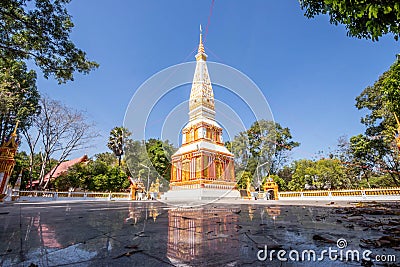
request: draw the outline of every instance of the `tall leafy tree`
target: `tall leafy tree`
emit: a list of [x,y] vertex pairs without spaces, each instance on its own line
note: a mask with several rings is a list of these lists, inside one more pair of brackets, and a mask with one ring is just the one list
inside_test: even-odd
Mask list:
[[150,162],[148,158],[145,144],[143,142],[135,140],[128,140],[128,141],[125,148],[125,155],[124,160],[125,160],[128,171],[131,176],[137,178],[144,172],[143,167],[139,164],[143,164],[145,165],[149,164],[150,166]]
[[[156,180],[158,178],[163,178],[159,180],[163,186],[170,180],[171,162],[171,156],[177,149],[168,140],[164,141],[152,138],[146,141],[129,140],[127,145],[124,159],[130,175],[135,178],[141,178],[146,187]],[[147,176],[149,176],[149,180],[147,180]]]
[[371,39],[376,41],[383,35],[390,33],[394,35],[395,40],[398,40],[400,33],[400,2],[397,0],[387,0],[383,1],[365,0],[299,0],[301,8],[305,10],[305,17],[312,18],[320,14],[328,14],[330,18],[330,22],[335,25],[340,24],[344,24],[348,31],[347,35],[359,38]]
[[126,190],[129,186],[128,175],[120,168],[112,162],[112,165],[108,164],[111,158],[109,157],[111,153],[103,153],[96,155],[95,159],[91,159],[89,162],[77,164],[69,168],[68,171],[56,179],[54,184],[56,189],[64,191],[70,188],[79,188],[91,191],[103,191],[117,192]]
[[345,184],[346,188],[358,188],[359,185],[362,179],[365,179],[367,183],[369,178],[373,175],[372,171],[373,169],[368,159],[372,153],[370,155],[370,146],[365,143],[369,141],[362,135],[358,135],[350,138],[350,139],[346,136],[339,137],[338,142],[337,149],[330,156],[337,159],[342,163],[344,167],[345,176]]
[[247,184],[248,178],[251,182],[252,180],[252,173],[251,173],[248,171],[240,171],[236,173],[237,178],[238,176],[237,183],[237,188],[240,189],[245,189],[247,188]]
[[400,169],[399,152],[395,143],[395,136],[397,124],[393,113],[400,114],[400,106],[399,108],[400,96],[398,89],[400,84],[399,61],[397,61],[390,69],[381,75],[374,85],[366,87],[363,91],[356,99],[356,107],[359,109],[367,109],[369,112],[360,120],[366,127],[364,135],[355,136],[350,139],[351,147],[355,158],[366,165],[378,171],[383,171],[389,174],[395,184],[400,185]]
[[147,154],[152,166],[159,175],[168,181],[170,180],[171,162],[171,158],[172,154],[177,150],[169,141],[163,141],[156,139],[150,139],[146,142]]
[[32,118],[36,116],[40,111],[39,100],[40,96],[36,86],[36,73],[33,71],[28,71],[25,62],[2,58],[0,56],[0,144],[4,142],[6,138],[10,135],[15,126],[17,120],[20,120],[19,128],[26,129],[30,127],[32,123]]
[[304,159],[296,161],[292,164],[293,171],[292,180],[288,184],[288,188],[292,190],[317,189],[334,189],[349,188],[346,180],[344,167],[341,161],[337,159],[322,159],[315,161]]
[[122,127],[114,127],[110,132],[109,140],[107,145],[108,147],[114,154],[118,159],[118,166],[121,166],[121,160],[123,153],[124,155],[125,144],[127,139],[131,134],[126,128]]
[[103,162],[110,166],[118,164],[117,163],[114,154],[110,152],[105,152],[97,154],[94,156],[96,160],[97,161]]
[[2,0],[0,3],[0,26],[1,30],[0,39],[0,57],[12,59],[33,60],[36,64],[43,72],[45,78],[53,76],[61,83],[72,80],[75,71],[83,73],[87,73],[98,66],[98,64],[87,59],[85,52],[75,46],[69,36],[74,25],[66,8],[66,6],[71,0]]
[[235,169],[237,174],[246,171],[254,175],[256,172],[258,166],[260,166],[259,174],[263,176],[268,173],[276,174],[281,167],[289,160],[289,151],[300,145],[298,142],[293,141],[289,128],[284,128],[279,124],[271,121],[259,120],[261,121],[254,122],[248,130],[239,133],[231,142],[227,142],[226,145],[235,156]]
[[381,92],[383,100],[387,105],[389,110],[396,113],[396,114],[400,114],[400,89],[399,91],[400,85],[400,54],[398,54],[396,62],[382,75],[374,86],[375,87],[380,87]]

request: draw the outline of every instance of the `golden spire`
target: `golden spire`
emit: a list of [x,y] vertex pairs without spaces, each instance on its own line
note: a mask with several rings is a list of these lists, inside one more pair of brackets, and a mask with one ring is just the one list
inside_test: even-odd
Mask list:
[[7,140],[9,141],[4,142],[1,147],[4,147],[8,149],[15,149],[15,151],[16,151],[18,147],[17,136],[17,132],[19,121],[18,119],[16,122],[16,125],[13,132],[12,131],[11,137]]
[[205,61],[207,57],[207,55],[205,53],[204,47],[202,39],[202,28],[200,23],[200,37],[199,41],[198,52],[196,56],[196,60],[199,61],[199,60],[203,60]]
[[11,135],[11,136],[16,137],[17,136],[17,132],[18,126],[20,121],[18,119],[16,122],[16,125],[12,134]]
[[394,115],[398,126],[400,129],[400,123],[398,118],[395,112]]
[[189,116],[191,121],[198,118],[207,118],[213,120],[215,119],[215,115],[214,96],[212,87],[207,67],[206,60],[207,56],[204,52],[204,48],[202,40],[202,31],[200,25],[200,39],[198,51],[196,55],[196,66],[191,89],[189,105]]

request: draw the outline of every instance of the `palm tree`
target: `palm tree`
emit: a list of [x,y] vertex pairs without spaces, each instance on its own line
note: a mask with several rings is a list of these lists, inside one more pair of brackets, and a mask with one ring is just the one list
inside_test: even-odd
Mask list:
[[112,150],[115,156],[118,157],[118,166],[121,166],[121,158],[124,153],[124,145],[126,140],[131,134],[126,128],[122,127],[115,127],[110,131],[110,135],[109,140],[107,145],[110,150]]

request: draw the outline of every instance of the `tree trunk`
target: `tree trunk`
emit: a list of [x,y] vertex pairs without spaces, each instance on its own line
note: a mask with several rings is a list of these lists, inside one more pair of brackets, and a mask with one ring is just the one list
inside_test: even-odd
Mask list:
[[52,169],[49,177],[46,183],[43,188],[44,188],[45,190],[48,185],[50,181],[57,169],[60,165],[61,163],[61,161],[59,161],[56,166]]
[[42,156],[42,161],[41,168],[39,176],[39,188],[41,187],[44,181],[45,171],[45,169],[47,165],[47,160],[45,156]]
[[31,151],[30,155],[30,159],[29,174],[30,189],[32,192],[32,186],[33,178],[32,180],[33,166],[33,159],[34,155]]

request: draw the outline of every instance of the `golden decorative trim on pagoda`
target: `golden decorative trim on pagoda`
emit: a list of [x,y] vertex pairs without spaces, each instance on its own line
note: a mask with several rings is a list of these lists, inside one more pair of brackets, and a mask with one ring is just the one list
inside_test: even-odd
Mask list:
[[[200,155],[201,152],[198,152],[196,149],[194,150],[189,151],[184,154],[182,154],[182,159],[190,159],[194,158],[199,155]],[[219,155],[224,156],[231,158],[232,158],[232,154],[222,153],[224,152],[218,152]],[[209,149],[203,148],[202,151],[204,152],[208,152],[212,153],[213,151],[215,154],[215,151]],[[179,155],[177,154],[178,155],[173,155],[175,156]]]
[[[184,144],[182,144],[182,146],[186,146],[199,141],[210,141],[210,139],[206,138],[201,137],[203,138],[198,138],[198,139],[187,142]],[[215,144],[223,146],[224,144],[223,142],[217,141],[216,140]],[[193,151],[195,151],[194,149]]]
[[219,180],[201,179],[194,179],[196,180],[191,180],[179,182],[171,182],[170,185],[173,186],[187,185],[202,184],[208,184],[225,185],[232,185],[232,183],[236,184],[236,182],[232,182]]

